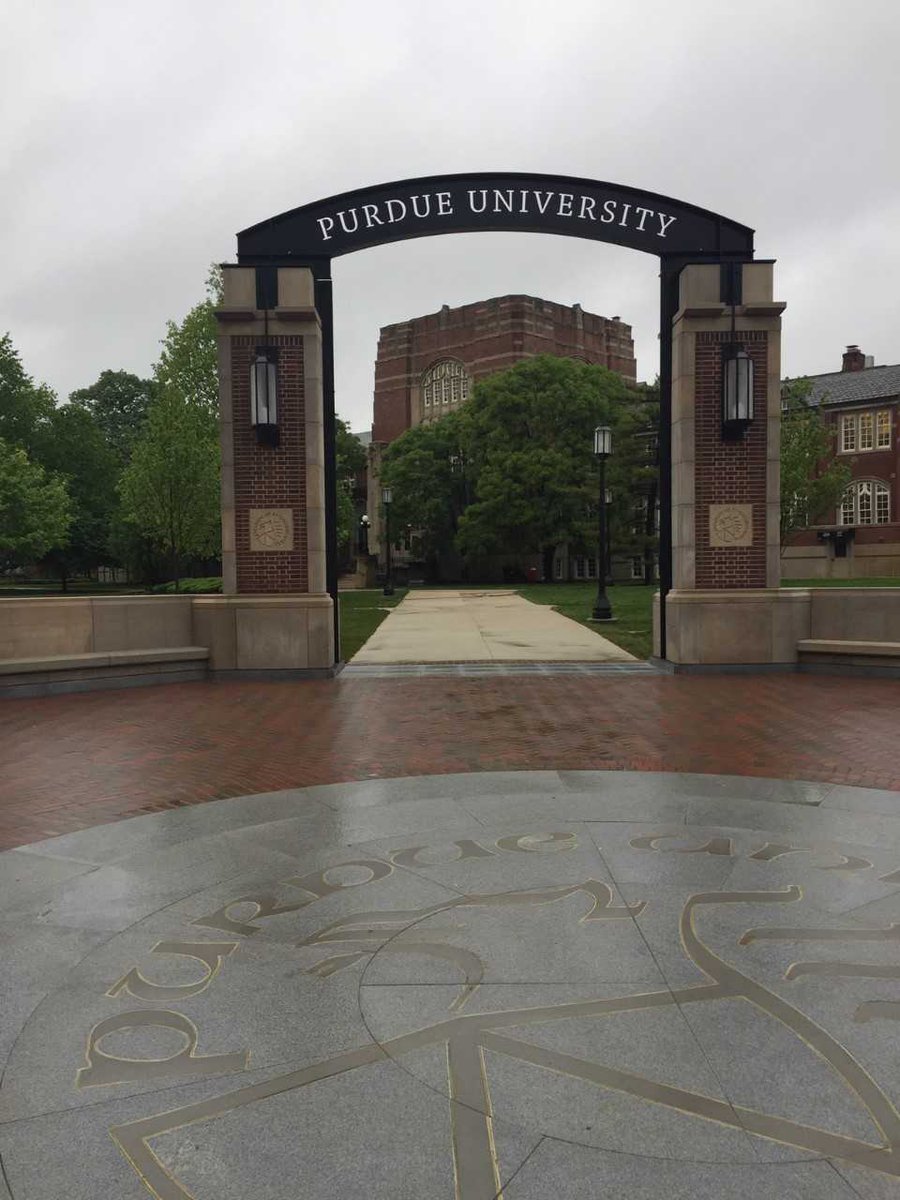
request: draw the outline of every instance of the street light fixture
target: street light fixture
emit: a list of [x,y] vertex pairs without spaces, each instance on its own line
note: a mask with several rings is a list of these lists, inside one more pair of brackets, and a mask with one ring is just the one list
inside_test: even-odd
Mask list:
[[599,506],[597,571],[598,581],[598,591],[592,615],[592,621],[609,621],[613,619],[611,605],[606,592],[606,581],[608,554],[607,505],[608,499],[605,483],[605,462],[612,452],[612,432],[609,426],[597,426],[594,431],[594,453],[599,462]]
[[385,485],[382,489],[382,503],[384,508],[385,520],[386,564],[386,577],[383,592],[385,596],[394,596],[394,588],[392,578],[391,542],[390,533],[390,508],[392,501],[392,489]]

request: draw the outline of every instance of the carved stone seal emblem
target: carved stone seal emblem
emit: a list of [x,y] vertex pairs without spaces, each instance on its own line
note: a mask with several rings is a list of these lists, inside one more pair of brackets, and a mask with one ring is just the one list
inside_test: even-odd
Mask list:
[[752,506],[748,504],[712,504],[709,509],[709,538],[711,547],[750,546],[753,542],[752,517]]
[[251,509],[249,515],[250,551],[288,551],[294,549],[293,514],[291,509]]

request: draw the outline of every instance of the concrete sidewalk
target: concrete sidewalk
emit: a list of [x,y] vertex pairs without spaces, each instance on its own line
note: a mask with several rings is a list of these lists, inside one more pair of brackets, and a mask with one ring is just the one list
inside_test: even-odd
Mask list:
[[544,605],[534,604],[511,591],[483,591],[473,590],[416,590],[408,593],[351,661],[356,664],[517,661],[634,662],[634,657],[598,634]]

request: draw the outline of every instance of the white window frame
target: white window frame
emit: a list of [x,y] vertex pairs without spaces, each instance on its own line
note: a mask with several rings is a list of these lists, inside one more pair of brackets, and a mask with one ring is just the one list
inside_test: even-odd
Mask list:
[[860,451],[869,451],[875,449],[875,415],[873,411],[868,411],[859,414],[858,421],[858,447]]
[[854,480],[846,490],[838,507],[838,524],[844,526],[864,526],[890,524],[891,519],[890,486],[882,481],[870,479]]
[[431,364],[422,375],[420,382],[423,411],[429,409],[436,417],[439,410],[447,407],[454,407],[468,398],[469,392],[469,378],[465,366],[461,361],[453,359],[441,359]]
[[891,409],[879,409],[875,415],[875,424],[876,434],[875,441],[877,449],[890,449],[892,429],[891,413]]
[[839,453],[864,453],[891,448],[892,421],[890,409],[874,409],[861,412],[840,414],[840,446]]

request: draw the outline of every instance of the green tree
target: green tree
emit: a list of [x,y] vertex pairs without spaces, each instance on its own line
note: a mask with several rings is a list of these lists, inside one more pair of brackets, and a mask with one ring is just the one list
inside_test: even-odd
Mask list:
[[168,320],[160,358],[154,369],[155,379],[161,389],[172,390],[215,415],[218,409],[217,327],[214,309],[221,303],[222,291],[221,268],[212,267],[206,285],[206,298],[191,309],[181,323]]
[[48,422],[55,406],[55,394],[44,385],[37,385],[25,371],[9,335],[5,334],[0,339],[0,435],[9,445],[23,448],[30,457],[39,459],[46,443]]
[[783,548],[791,534],[816,522],[837,505],[851,478],[850,468],[836,460],[833,432],[823,417],[819,407],[810,403],[811,380],[802,378],[785,381],[782,393],[781,451],[781,543]]
[[70,404],[90,414],[109,445],[122,463],[127,461],[133,444],[140,431],[156,389],[154,381],[141,378],[126,371],[104,370],[94,384],[70,393]]
[[355,513],[353,499],[353,491],[357,475],[366,469],[367,458],[365,449],[356,436],[352,433],[348,424],[337,416],[335,422],[336,455],[337,515],[337,538],[339,546],[346,546],[351,540],[355,525]]
[[432,424],[420,424],[407,430],[386,449],[382,462],[382,482],[393,488],[392,525],[397,531],[409,525],[418,532],[424,557],[434,562],[438,556],[452,550],[460,519],[472,493],[465,447],[468,441],[465,409],[451,414]]
[[0,557],[7,566],[28,562],[42,557],[51,547],[65,544],[70,522],[70,503],[64,482],[48,474],[41,465],[30,460],[25,450],[0,439]]
[[644,582],[652,584],[658,544],[656,521],[659,486],[658,438],[659,430],[659,387],[657,380],[652,384],[638,384],[631,401],[617,410],[613,455],[609,464],[611,500],[609,508],[610,544],[615,554],[643,560]]
[[150,407],[144,429],[133,449],[131,461],[123,472],[119,484],[124,519],[153,545],[165,553],[177,585],[180,563],[188,555],[210,555],[218,552],[220,526],[219,447],[216,425],[208,409],[171,387],[164,389]]
[[114,559],[110,549],[110,531],[117,503],[116,483],[121,466],[116,450],[108,443],[96,419],[88,409],[74,404],[69,404],[53,410],[48,423],[42,464],[65,482],[71,503],[71,522],[67,539],[62,543],[53,545],[46,557],[46,562],[60,577],[64,592],[70,575],[87,572],[101,563],[108,563]]
[[[594,545],[596,536],[597,471],[592,452],[593,428],[600,423],[618,426],[622,415],[635,401],[635,394],[616,373],[571,359],[543,355],[520,363],[477,384],[463,414],[466,433],[464,452],[475,482],[475,498],[460,518],[456,544],[468,556],[500,553],[541,554],[545,579],[551,579],[555,549],[563,541],[586,547]],[[612,490],[619,486],[614,459],[607,476]]]

